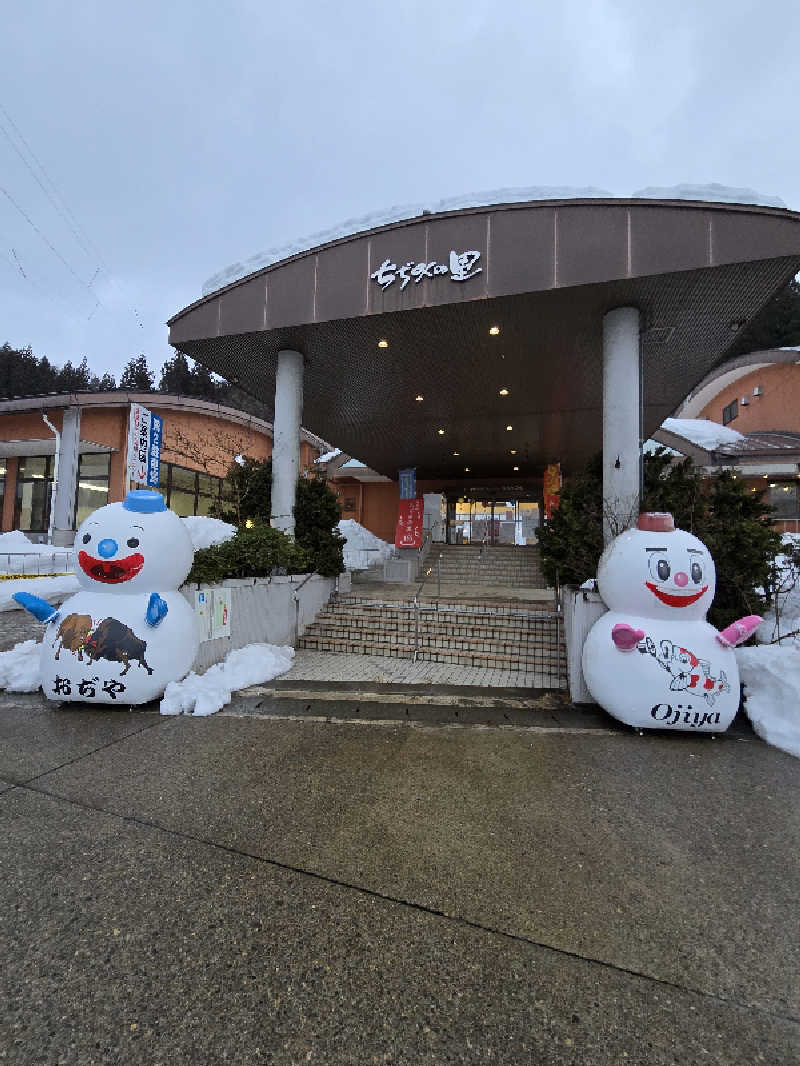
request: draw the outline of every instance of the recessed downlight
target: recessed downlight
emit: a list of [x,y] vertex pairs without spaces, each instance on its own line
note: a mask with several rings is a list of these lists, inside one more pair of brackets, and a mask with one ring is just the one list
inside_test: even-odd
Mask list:
[[465,467],[464,470],[466,472],[470,472],[470,468],[469,467]]
[[418,394],[414,397],[417,402],[421,402],[424,400],[424,396],[422,394]]
[[510,452],[511,455],[516,455],[517,453],[517,449],[511,449]]
[[444,435],[445,431],[445,429],[443,428],[439,428],[437,431],[439,436]]
[[499,390],[499,395],[504,397],[508,395],[509,395],[509,390],[504,387]]
[[389,344],[388,340],[384,339],[380,339],[378,342],[378,347],[384,349],[388,348]]
[[[453,454],[454,457],[456,457],[460,456],[460,452],[458,451],[454,451]],[[798,476],[800,476],[799,474]]]
[[499,335],[500,331],[500,327],[498,325],[494,325],[489,328],[489,334],[493,336]]
[[513,468],[514,471],[519,471],[519,466],[515,465]]
[[509,424],[510,425],[506,425],[506,431],[511,431],[513,430],[513,426]]

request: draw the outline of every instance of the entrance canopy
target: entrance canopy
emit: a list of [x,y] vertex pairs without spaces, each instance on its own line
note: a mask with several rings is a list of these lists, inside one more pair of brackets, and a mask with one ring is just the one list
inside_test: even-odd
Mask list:
[[404,466],[416,466],[418,478],[539,476],[547,463],[560,461],[567,474],[600,449],[602,440],[603,316],[614,307],[634,307],[640,310],[643,408],[642,438],[649,437],[708,372],[734,352],[743,327],[800,268],[800,214],[774,208],[685,201],[594,199],[517,203],[421,216],[342,238],[256,271],[187,307],[169,321],[171,345],[269,404],[274,394],[278,351],[291,348],[304,354],[303,424],[389,478]]

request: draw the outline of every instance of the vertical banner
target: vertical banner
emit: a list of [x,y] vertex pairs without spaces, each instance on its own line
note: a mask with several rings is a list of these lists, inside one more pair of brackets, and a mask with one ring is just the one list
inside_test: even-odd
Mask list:
[[396,530],[395,547],[400,548],[420,548],[422,544],[424,509],[424,498],[415,498],[413,499],[403,499],[399,500],[398,518]]
[[554,512],[558,507],[559,503],[559,496],[561,488],[561,474],[560,463],[555,463],[547,466],[544,473],[543,485],[544,505],[544,516],[546,520],[551,519]]
[[148,480],[148,458],[150,447],[150,428],[151,414],[149,410],[139,404],[132,404],[130,414],[128,454],[128,478],[138,484],[146,484]]
[[399,471],[399,499],[404,500],[415,499],[417,494],[416,491],[416,468],[407,468]]
[[163,419],[159,415],[151,414],[150,423],[148,469],[147,483],[150,488],[158,489],[160,485],[160,459],[163,435]]

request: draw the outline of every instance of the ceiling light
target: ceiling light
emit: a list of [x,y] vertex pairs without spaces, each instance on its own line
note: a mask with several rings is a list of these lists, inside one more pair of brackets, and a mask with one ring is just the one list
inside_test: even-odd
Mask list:
[[519,466],[514,466],[513,469],[515,471],[519,471]]
[[439,428],[437,432],[438,432],[439,435],[444,435],[445,431],[444,428]]
[[506,427],[506,431],[511,431],[513,430],[513,426],[511,425],[507,425]]
[[[510,454],[515,455],[517,454],[517,450],[515,449],[511,449],[510,452]],[[798,476],[800,476],[799,474]]]
[[418,394],[415,398],[416,402],[420,402],[424,400],[424,398],[422,394]]
[[499,390],[499,395],[502,396],[506,396],[510,393],[508,389],[504,387]]
[[495,336],[500,333],[500,327],[494,324],[489,330],[489,335]]
[[[452,455],[456,457],[460,456],[460,452],[458,451],[454,451]],[[800,477],[800,473],[798,476]]]
[[469,467],[465,467],[464,470],[466,472],[470,472],[470,468]]
[[769,486],[770,488],[774,488],[776,487],[776,483],[770,483]]
[[384,339],[380,339],[378,342],[378,347],[383,349],[388,348],[389,344],[388,340]]

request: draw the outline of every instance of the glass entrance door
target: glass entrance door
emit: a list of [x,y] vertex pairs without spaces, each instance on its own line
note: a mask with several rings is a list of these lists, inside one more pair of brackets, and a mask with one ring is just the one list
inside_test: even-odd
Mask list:
[[510,545],[536,544],[536,532],[540,519],[540,506],[538,501],[498,500],[477,500],[461,498],[447,500],[447,543],[455,544]]

